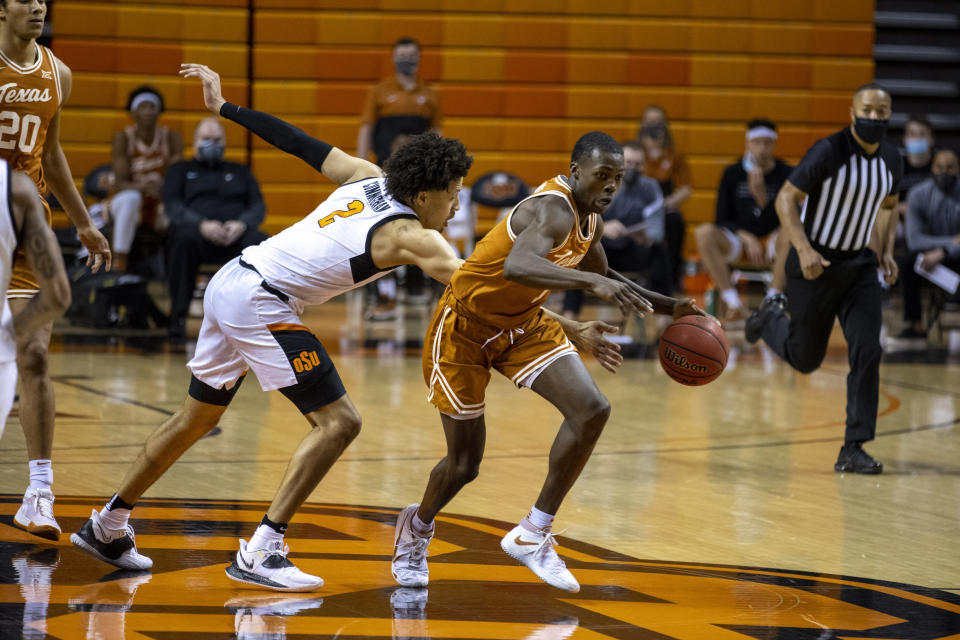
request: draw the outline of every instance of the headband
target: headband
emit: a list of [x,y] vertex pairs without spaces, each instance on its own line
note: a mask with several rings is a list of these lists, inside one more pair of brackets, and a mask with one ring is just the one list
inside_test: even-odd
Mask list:
[[136,96],[131,102],[130,111],[135,111],[139,105],[145,102],[151,102],[159,109],[161,109],[161,99],[156,93],[150,92],[145,92]]
[[773,140],[777,140],[777,134],[775,130],[765,126],[758,126],[748,130],[746,136],[748,141],[758,138],[772,138]]

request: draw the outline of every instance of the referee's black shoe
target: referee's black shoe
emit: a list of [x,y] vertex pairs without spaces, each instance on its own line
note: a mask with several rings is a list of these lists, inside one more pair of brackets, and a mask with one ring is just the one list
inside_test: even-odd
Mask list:
[[852,442],[844,444],[839,453],[835,468],[835,472],[848,472],[864,474],[880,474],[883,470],[883,465],[867,453],[862,447],[861,442]]
[[746,340],[750,343],[756,343],[761,337],[764,325],[772,314],[776,314],[783,313],[786,305],[786,297],[782,294],[778,293],[764,299],[759,308],[746,319],[744,332]]

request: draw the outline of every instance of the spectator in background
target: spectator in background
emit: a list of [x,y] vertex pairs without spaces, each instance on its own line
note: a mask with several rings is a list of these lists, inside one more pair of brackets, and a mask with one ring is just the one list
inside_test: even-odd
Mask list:
[[441,118],[438,97],[434,90],[419,80],[418,73],[421,52],[419,42],[412,38],[400,38],[393,44],[393,59],[395,74],[385,79],[369,90],[362,115],[357,144],[358,156],[366,159],[372,149],[376,157],[376,163],[382,167],[397,142],[401,143],[406,136],[433,131],[439,134]]
[[[641,174],[644,163],[643,148],[638,141],[623,142],[624,164],[624,177],[620,188],[603,214],[604,226],[601,242],[606,254],[610,268],[623,272],[643,272],[647,276],[648,288],[669,297],[673,289],[673,277],[667,249],[664,243],[664,199],[657,181]],[[582,306],[584,295],[583,290],[567,290],[564,297],[563,316],[573,319],[577,318]]]
[[686,225],[680,207],[692,194],[692,178],[685,157],[676,151],[665,110],[658,105],[650,105],[644,111],[641,121],[639,135],[645,157],[643,174],[652,178],[658,182],[664,197],[665,221],[665,240],[670,259],[673,281],[678,290],[682,289],[681,282],[684,238]]
[[932,177],[917,185],[910,191],[906,221],[906,238],[908,253],[901,263],[900,270],[904,296],[904,326],[900,338],[920,338],[926,335],[922,321],[921,286],[924,280],[913,270],[918,255],[922,255],[922,264],[925,269],[931,269],[940,263],[955,271],[960,271],[960,182],[960,163],[956,152],[944,148],[936,153],[931,164]]
[[934,143],[933,128],[926,115],[911,114],[906,122],[903,138],[904,174],[901,186],[899,210],[902,218],[907,212],[907,197],[910,190],[915,186],[931,177],[931,169],[933,158]]
[[200,121],[194,135],[194,159],[176,163],[169,168],[163,186],[163,202],[171,223],[167,246],[169,283],[171,302],[169,337],[174,342],[185,339],[185,323],[196,282],[199,265],[210,262],[223,263],[240,254],[243,249],[267,238],[258,228],[265,218],[265,208],[258,183],[247,166],[223,160],[226,142],[224,129],[219,120],[211,117]]
[[[395,73],[371,88],[368,92],[361,120],[357,143],[357,156],[367,160],[372,149],[378,165],[382,167],[388,157],[411,135],[433,131],[440,134],[441,119],[439,101],[434,89],[420,81],[418,74],[421,52],[419,42],[412,38],[400,38],[394,43],[392,51]],[[367,291],[372,295],[367,315],[370,319],[391,319],[395,316],[396,280],[393,274],[370,284]],[[408,294],[415,298],[422,298],[424,278],[422,270],[410,264],[398,272],[405,280]]]
[[157,224],[161,190],[165,173],[170,165],[183,159],[183,143],[179,133],[157,125],[158,116],[164,111],[164,100],[159,90],[145,84],[129,93],[127,108],[135,123],[115,133],[112,142],[112,164],[115,183],[115,193],[109,203],[108,214],[113,221],[112,246],[114,254],[113,270],[126,271],[128,259],[138,225],[142,223],[153,226]]
[[730,264],[746,261],[758,268],[773,267],[773,282],[767,295],[782,293],[785,282],[783,267],[789,247],[786,237],[781,238],[778,232],[780,224],[775,207],[776,197],[791,171],[791,166],[774,156],[777,139],[777,124],[765,119],[755,119],[747,124],[745,154],[740,160],[726,167],[718,187],[715,224],[706,223],[699,226],[695,233],[701,259],[718,291],[723,308],[722,319],[730,323],[745,320],[747,314],[738,293],[731,280]]

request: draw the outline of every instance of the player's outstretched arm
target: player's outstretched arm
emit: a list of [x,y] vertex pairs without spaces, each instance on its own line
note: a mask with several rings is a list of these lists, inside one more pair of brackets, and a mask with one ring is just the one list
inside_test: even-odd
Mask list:
[[618,332],[618,327],[602,321],[595,321],[581,322],[569,319],[542,306],[543,312],[557,321],[561,326],[564,332],[580,351],[588,353],[595,357],[602,367],[612,373],[616,373],[617,368],[622,364],[623,358],[620,352],[620,347],[606,338],[606,334],[613,334]]
[[663,295],[640,286],[618,272],[608,268],[607,273],[608,277],[628,285],[637,293],[650,301],[656,313],[670,315],[675,318],[690,315],[699,315],[713,319],[719,324],[718,320],[698,307],[692,298],[676,298]]
[[399,220],[386,225],[375,233],[371,246],[371,252],[374,263],[381,269],[410,264],[416,265],[431,277],[445,284],[449,283],[454,273],[463,264],[463,260],[457,257],[447,240],[437,231],[423,228],[419,223],[413,220]]
[[546,258],[551,249],[563,242],[576,222],[574,214],[559,197],[545,196],[528,202],[530,207],[518,209],[511,219],[513,230],[517,235],[513,247],[504,264],[504,278],[532,288],[543,289],[584,289],[599,297],[615,304],[626,314],[632,313],[643,315],[653,310],[649,303],[627,285],[610,279],[599,274],[559,266]]
[[211,112],[238,123],[276,147],[307,162],[312,167],[338,184],[342,184],[365,178],[382,176],[382,171],[375,165],[366,160],[354,157],[327,143],[312,137],[299,128],[268,114],[227,102],[222,95],[220,76],[206,65],[187,63],[182,65],[179,74],[185,78],[199,78],[202,84],[205,105]]
[[71,300],[71,291],[57,240],[46,221],[45,211],[41,203],[40,196],[31,179],[23,173],[10,171],[12,201],[11,205],[15,220],[21,229],[20,238],[29,266],[38,280],[39,291],[13,319],[15,333],[22,335],[30,333],[59,316],[67,309]]

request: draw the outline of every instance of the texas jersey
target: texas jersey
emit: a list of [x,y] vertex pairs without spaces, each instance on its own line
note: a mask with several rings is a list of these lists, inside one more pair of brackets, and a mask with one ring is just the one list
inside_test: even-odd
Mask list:
[[24,67],[17,64],[0,51],[0,158],[7,160],[13,169],[21,171],[30,176],[42,194],[47,193],[42,167],[42,156],[48,128],[62,102],[60,79],[55,58],[50,50],[40,45],[36,45],[36,58],[33,63]]
[[374,263],[370,252],[373,234],[382,225],[400,218],[417,219],[411,208],[392,198],[386,191],[386,178],[370,178],[341,186],[308,216],[258,245],[245,249],[241,258],[255,268],[269,284],[306,305],[316,305],[383,275],[392,269],[379,269]]
[[533,194],[514,207],[508,216],[494,227],[478,244],[473,253],[453,276],[450,284],[453,295],[477,318],[499,328],[508,329],[518,327],[535,314],[549,295],[547,290],[531,288],[506,279],[503,274],[504,263],[517,237],[511,225],[513,215],[521,205],[531,199],[549,196],[560,196],[574,214],[574,222],[566,239],[544,257],[557,265],[572,268],[577,266],[591,245],[597,222],[595,213],[588,214],[587,232],[582,231],[580,215],[565,176],[558,176],[541,184]]
[[[13,217],[12,207],[9,200],[10,192],[10,168],[7,162],[0,160],[0,291],[6,291],[11,277],[14,254],[18,244],[18,234]],[[0,303],[0,363],[15,361],[16,351],[11,313],[5,296]],[[0,425],[2,420],[6,416],[0,416]]]

